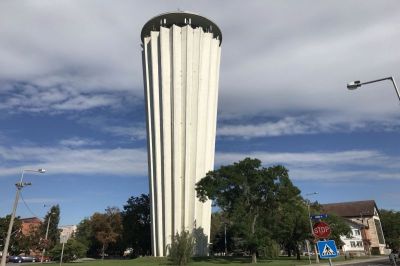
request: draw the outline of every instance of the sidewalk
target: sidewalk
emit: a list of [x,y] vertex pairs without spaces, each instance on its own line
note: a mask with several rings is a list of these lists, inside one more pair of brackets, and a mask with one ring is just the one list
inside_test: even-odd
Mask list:
[[[372,256],[369,258],[355,259],[340,261],[332,261],[333,266],[346,265],[360,263],[366,262],[370,262],[379,261],[387,259],[389,262],[389,260],[388,256]],[[312,265],[325,266],[329,266],[329,263],[327,259],[320,259],[320,262],[323,261],[323,263],[316,264],[312,264]]]

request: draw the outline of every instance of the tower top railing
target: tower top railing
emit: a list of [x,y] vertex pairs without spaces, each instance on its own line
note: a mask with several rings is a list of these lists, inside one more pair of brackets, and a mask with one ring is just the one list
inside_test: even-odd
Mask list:
[[169,28],[173,25],[182,26],[190,25],[194,28],[200,27],[206,32],[212,33],[214,38],[219,39],[221,46],[222,41],[222,35],[221,31],[217,25],[212,21],[207,18],[194,13],[183,11],[177,11],[175,12],[170,12],[161,14],[149,20],[143,27],[141,33],[141,39],[143,43],[145,36],[150,36],[150,31],[159,31],[161,27],[165,27]]

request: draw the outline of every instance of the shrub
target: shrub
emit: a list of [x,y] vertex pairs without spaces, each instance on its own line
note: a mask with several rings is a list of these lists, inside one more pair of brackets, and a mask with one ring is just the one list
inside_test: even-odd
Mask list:
[[[74,239],[69,239],[67,243],[65,244],[64,249],[63,258],[63,262],[67,262],[81,258],[85,256],[86,254],[87,248],[85,245],[78,241]],[[50,252],[50,254],[53,259],[54,260],[59,261],[61,256],[62,244],[57,244]]]
[[182,231],[180,234],[178,233],[173,237],[172,242],[169,248],[169,257],[173,264],[176,265],[183,266],[188,264],[193,254],[194,246],[195,245],[193,235],[187,231]]

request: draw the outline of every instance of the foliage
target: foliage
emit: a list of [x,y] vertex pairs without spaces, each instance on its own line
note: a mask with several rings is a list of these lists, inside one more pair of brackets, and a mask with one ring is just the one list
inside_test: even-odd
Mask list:
[[[22,242],[23,236],[22,232],[21,221],[19,217],[15,217],[12,229],[12,237],[10,238],[9,251],[10,255],[17,255],[23,251],[25,246]],[[8,215],[5,217],[0,218],[0,243],[4,243],[6,238],[9,225],[10,221],[11,215]]]
[[188,231],[182,231],[180,234],[178,233],[173,237],[172,242],[169,248],[169,257],[173,264],[181,266],[186,265],[189,263],[190,259],[193,254],[194,246],[195,245],[194,238]]
[[[72,261],[85,256],[86,255],[87,247],[83,244],[77,240],[71,237],[65,245],[64,244],[63,262],[67,262]],[[56,261],[60,261],[62,248],[62,244],[57,244],[50,252],[51,257]]]
[[390,248],[398,251],[400,248],[400,212],[398,211],[381,209],[380,212],[380,219],[386,242]]
[[[85,218],[77,225],[77,229],[75,233],[75,239],[85,245],[88,249],[88,253],[91,254],[96,253],[95,250],[97,250],[97,247],[93,247],[96,240],[92,231],[91,221],[89,218]],[[94,248],[94,251],[92,249]]]
[[151,255],[151,243],[150,220],[151,222],[150,213],[150,201],[149,196],[145,194],[141,194],[140,196],[136,197],[130,197],[127,202],[122,213],[123,235],[124,248],[132,248],[134,257],[141,255]]
[[90,218],[86,218],[79,223],[76,234],[75,233],[76,239],[87,247],[88,255],[97,257],[100,253],[103,259],[106,252],[109,254],[118,254],[122,253],[122,247],[120,247],[122,232],[123,234],[122,220],[121,213],[117,207],[108,207],[105,213],[94,213]]
[[104,259],[105,251],[110,243],[115,243],[118,239],[120,235],[120,228],[114,228],[112,220],[116,218],[115,214],[110,215],[109,213],[102,214],[100,213],[95,213],[91,218],[91,227],[95,237],[97,241],[98,241],[102,244],[101,253],[102,259]]
[[243,239],[247,250],[252,254],[252,262],[256,264],[257,260],[256,255],[259,249],[263,248],[271,237],[271,228],[267,227],[264,217],[272,217],[284,202],[291,202],[293,197],[298,199],[300,192],[291,182],[288,175],[288,171],[285,167],[278,165],[266,168],[261,166],[261,160],[247,158],[243,160],[228,166],[222,166],[217,170],[209,172],[205,177],[196,184],[197,197],[203,202],[209,199],[213,200],[231,220],[234,230],[239,238]]
[[211,252],[216,253],[225,253],[225,227],[226,229],[226,250],[228,253],[233,251],[234,249],[233,233],[232,230],[231,223],[224,215],[223,217],[223,212],[219,211],[221,212],[216,212],[211,214],[211,228],[210,237],[211,243],[213,243]]
[[60,234],[60,230],[58,228],[60,217],[60,209],[59,205],[54,205],[56,206],[52,206],[45,216],[43,221],[39,229],[40,237],[44,239],[46,234],[47,226],[50,218],[48,236],[48,240],[46,244],[43,240],[41,243],[42,243],[42,248],[44,247],[49,250],[53,248],[59,241]]
[[345,220],[345,219],[339,216],[329,213],[328,218],[324,219],[324,222],[328,223],[331,229],[331,233],[330,238],[331,239],[335,241],[337,245],[341,245],[339,244],[343,242],[342,241],[339,236],[343,236],[345,235],[349,237],[350,237],[351,229],[349,225]]
[[300,245],[307,239],[311,238],[310,226],[309,221],[307,208],[301,197],[299,195],[300,192],[297,188],[296,190],[292,190],[291,195],[287,195],[287,201],[281,200],[281,206],[276,211],[272,219],[274,221],[269,224],[273,225],[273,238],[285,248],[290,258],[293,251],[296,255],[297,259],[300,260]]

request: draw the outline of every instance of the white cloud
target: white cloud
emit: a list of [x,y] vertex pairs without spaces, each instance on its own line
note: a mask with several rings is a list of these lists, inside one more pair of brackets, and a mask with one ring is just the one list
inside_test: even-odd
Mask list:
[[[15,83],[31,84],[38,89],[31,89],[35,94],[21,93],[3,96],[0,105],[9,111],[17,107],[19,111],[64,111],[116,106],[123,100],[124,95],[109,98],[109,94],[120,93],[143,97],[140,34],[141,28],[148,19],[160,13],[178,8],[197,12],[214,20],[220,27],[223,33],[219,112],[222,117],[265,114],[277,116],[306,112],[330,112],[342,117],[378,121],[399,118],[397,100],[389,83],[374,84],[355,92],[350,92],[345,89],[346,82],[356,79],[367,80],[395,74],[400,67],[400,58],[396,44],[400,42],[400,33],[397,29],[400,22],[399,12],[400,8],[396,1],[388,1],[383,5],[374,1],[351,0],[343,4],[336,1],[313,2],[305,0],[294,3],[290,1],[253,1],[245,4],[241,1],[204,1],[200,2],[158,1],[147,3],[136,1],[122,1],[117,5],[104,1],[56,1],[44,0],[39,2],[24,2],[4,1],[0,3],[0,36],[0,84],[0,90],[9,91]],[[38,94],[39,100],[30,97]]]
[[139,126],[108,126],[103,128],[102,130],[109,133],[113,134],[115,136],[125,136],[130,138],[133,140],[141,140],[146,139],[146,130],[143,126],[137,125]]
[[264,152],[266,151],[243,153],[232,153],[218,152],[216,155],[216,165],[226,165],[241,160],[246,157],[257,158],[261,160],[265,166],[277,164],[284,164],[290,171],[290,175],[293,180],[321,180],[329,182],[356,180],[399,180],[400,176],[398,173],[400,169],[399,165],[392,162],[397,162],[400,158],[390,156],[374,150],[351,150],[347,151],[325,152],[297,152],[293,153],[289,152]]
[[38,147],[34,146],[32,147],[0,147],[0,157],[8,166],[4,164],[0,166],[0,176],[12,175],[18,173],[23,169],[30,169],[43,168],[47,170],[47,175],[66,174],[86,174],[115,175],[142,176],[147,174],[147,152],[143,149],[124,149],[120,148],[112,149],[99,149],[77,148],[60,147],[50,148]]
[[[241,160],[246,157],[258,158],[267,166],[275,164],[284,164],[290,171],[290,175],[293,180],[322,180],[329,182],[356,180],[400,180],[400,167],[396,162],[400,159],[374,150],[344,150],[346,151],[324,152],[269,152],[265,151],[242,153],[217,152],[216,157],[216,167],[232,163]],[[48,148],[31,146],[33,147],[14,147],[10,148],[0,147],[0,159],[6,163],[0,166],[0,176],[18,175],[22,169],[46,168],[48,175],[66,174],[79,175],[110,175],[133,176],[147,176],[147,153],[145,149],[92,149],[80,147],[71,148],[65,147]]]
[[[400,125],[399,120],[395,120],[383,118],[379,121],[373,123],[366,118],[357,118],[357,119],[338,116],[311,115],[307,116],[287,117],[276,120],[268,119],[272,122],[244,123],[245,119],[242,120],[233,124],[222,121],[217,128],[217,137],[238,137],[247,139],[259,137],[270,137],[292,135],[300,135],[326,133],[363,131],[383,131],[388,132],[398,130]],[[266,118],[261,118],[260,121],[269,120]]]
[[99,141],[85,138],[73,137],[72,138],[64,139],[60,141],[60,144],[63,146],[75,147],[90,146],[96,146],[102,144],[102,143],[103,142]]

